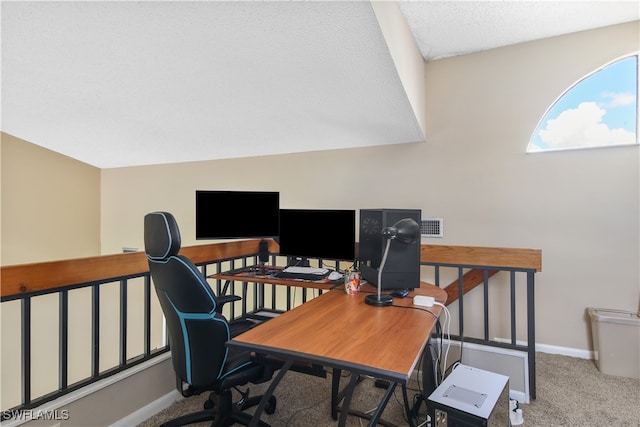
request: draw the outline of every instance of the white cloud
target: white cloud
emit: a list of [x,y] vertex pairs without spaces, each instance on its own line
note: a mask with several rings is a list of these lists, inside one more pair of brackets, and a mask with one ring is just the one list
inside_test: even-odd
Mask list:
[[607,98],[611,100],[605,104],[606,107],[611,108],[630,105],[634,104],[636,101],[636,96],[632,93],[627,92],[617,93],[609,92],[605,92],[601,95],[605,98]]
[[539,133],[542,142],[548,145],[549,149],[554,149],[616,145],[626,145],[635,143],[635,134],[622,128],[610,129],[601,119],[608,112],[593,102],[583,102],[575,109],[569,109],[564,111],[555,118],[548,121],[545,129],[541,129]]

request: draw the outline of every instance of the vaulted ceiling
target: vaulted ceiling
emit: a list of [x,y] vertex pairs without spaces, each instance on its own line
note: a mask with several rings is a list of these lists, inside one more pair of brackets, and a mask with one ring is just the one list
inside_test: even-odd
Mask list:
[[[2,1],[2,131],[101,168],[168,163],[415,142],[425,139],[371,4],[367,1],[302,2],[208,1],[126,2]],[[405,1],[398,3],[425,61],[639,19],[637,2],[530,2]]]

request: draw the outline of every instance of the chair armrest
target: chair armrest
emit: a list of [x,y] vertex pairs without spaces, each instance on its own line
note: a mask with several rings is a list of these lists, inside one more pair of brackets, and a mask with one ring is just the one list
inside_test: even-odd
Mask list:
[[217,296],[216,299],[217,304],[216,311],[217,313],[221,313],[222,310],[224,305],[229,302],[238,301],[242,299],[240,296],[234,295],[224,295],[220,296]]

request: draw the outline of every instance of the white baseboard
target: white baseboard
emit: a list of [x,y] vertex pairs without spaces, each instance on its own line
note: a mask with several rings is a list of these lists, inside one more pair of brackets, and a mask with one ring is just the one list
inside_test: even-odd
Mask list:
[[568,356],[583,359],[594,360],[594,352],[589,350],[577,349],[573,348],[550,345],[544,344],[536,344],[536,351],[549,354],[555,354]]
[[[557,346],[546,344],[536,343],[535,347],[536,351],[548,354],[552,354],[563,355],[576,358],[592,360],[595,359],[594,352],[589,350],[579,349],[567,347]],[[509,343],[511,340],[500,338],[494,338],[495,341],[500,342]],[[526,346],[526,342],[519,340],[515,343],[522,346]]]
[[128,427],[137,425],[147,420],[161,411],[170,406],[177,401],[183,398],[181,394],[176,389],[148,404],[118,421],[110,425],[109,427]]

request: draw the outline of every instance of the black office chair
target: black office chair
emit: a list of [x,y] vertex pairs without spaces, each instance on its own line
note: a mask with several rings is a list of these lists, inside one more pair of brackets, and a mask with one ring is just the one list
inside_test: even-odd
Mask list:
[[[144,217],[144,230],[145,250],[148,260],[151,277],[166,320],[173,365],[176,375],[176,387],[184,397],[210,392],[209,398],[204,405],[204,411],[184,416],[166,423],[167,427],[179,426],[213,419],[212,427],[229,426],[237,422],[248,426],[252,416],[241,411],[259,403],[261,396],[249,397],[248,391],[242,392],[237,388],[250,382],[256,384],[271,380],[275,366],[249,353],[231,351],[224,345],[231,337],[252,325],[251,322],[228,322],[221,313],[223,303],[240,299],[236,296],[217,297],[202,274],[188,258],[178,254],[181,243],[179,228],[172,214],[165,212],[151,212]],[[272,398],[264,412],[271,413],[275,412],[276,400]],[[241,395],[239,402],[233,403],[231,389],[236,389]],[[260,427],[270,427],[265,423],[260,421]]]

